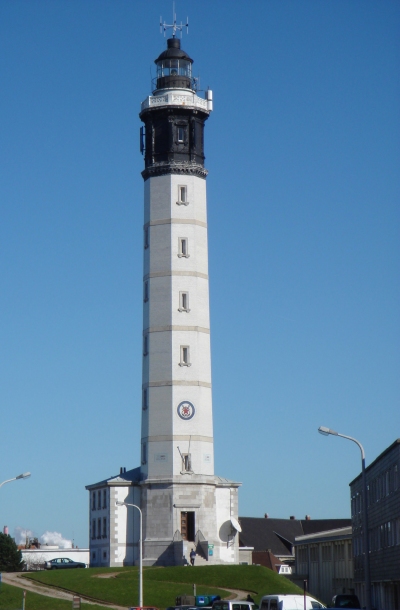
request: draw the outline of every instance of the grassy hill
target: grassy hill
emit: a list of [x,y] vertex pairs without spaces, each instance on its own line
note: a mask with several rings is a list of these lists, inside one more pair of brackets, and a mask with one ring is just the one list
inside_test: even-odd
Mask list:
[[[26,610],[71,610],[71,601],[63,600],[59,600],[44,596],[28,591],[25,602],[27,602],[25,606]],[[19,610],[22,608],[23,590],[13,586],[2,583],[0,586],[0,610]],[[81,605],[88,610],[105,610],[103,606],[83,604]]]
[[[175,604],[175,596],[182,594],[192,594],[195,583],[197,595],[216,594],[225,597],[229,595],[226,589],[240,589],[250,593],[257,602],[262,595],[277,593],[301,593],[301,590],[285,578],[261,566],[210,566],[157,568],[144,568],[144,605],[162,608]],[[26,576],[50,586],[54,586],[92,598],[128,607],[138,603],[138,568],[92,568],[84,570],[58,571],[32,573]]]

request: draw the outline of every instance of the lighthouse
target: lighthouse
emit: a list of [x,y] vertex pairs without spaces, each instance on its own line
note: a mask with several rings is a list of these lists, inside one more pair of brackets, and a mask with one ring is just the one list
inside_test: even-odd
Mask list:
[[140,542],[142,546],[143,565],[185,565],[193,548],[197,552],[196,564],[238,563],[238,483],[215,475],[212,405],[206,179],[207,171],[204,165],[205,124],[213,109],[212,92],[208,90],[200,97],[192,71],[193,60],[182,48],[174,26],[172,37],[167,40],[167,48],[156,58],[156,76],[152,93],[141,103],[141,150],[144,156],[143,291],[143,320],[140,466],[132,470],[121,469],[120,474],[88,488],[92,495],[91,514],[93,548],[101,546],[96,537],[96,527],[103,527],[97,516],[96,499],[107,495],[110,539],[107,552],[97,549],[98,564],[91,550],[91,565],[105,565],[101,558],[109,557],[107,565],[129,565],[138,561]]

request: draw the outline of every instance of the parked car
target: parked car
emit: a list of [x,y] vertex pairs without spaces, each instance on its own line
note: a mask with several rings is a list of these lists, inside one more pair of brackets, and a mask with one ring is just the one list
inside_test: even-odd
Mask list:
[[306,595],[306,605],[304,605],[304,595],[282,594],[277,594],[275,595],[267,595],[262,597],[260,605],[260,610],[302,610],[306,607],[306,610],[311,610],[315,608],[327,608],[320,602],[308,595]]
[[334,596],[332,600],[332,606],[335,608],[343,608],[360,609],[361,605],[357,596],[353,594],[339,594]]
[[82,568],[86,568],[88,566],[82,562],[78,562],[74,561],[69,558],[56,558],[45,562],[45,568],[53,570],[56,569]]

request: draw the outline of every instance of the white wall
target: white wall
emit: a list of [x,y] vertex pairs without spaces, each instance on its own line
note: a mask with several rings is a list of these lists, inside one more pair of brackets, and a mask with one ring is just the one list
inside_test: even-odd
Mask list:
[[86,563],[89,566],[89,549],[81,549],[73,548],[61,549],[52,547],[49,551],[45,546],[40,549],[27,549],[21,551],[23,560],[27,565],[27,569],[35,569],[38,565],[42,564],[46,561],[60,557],[69,558],[74,561]]

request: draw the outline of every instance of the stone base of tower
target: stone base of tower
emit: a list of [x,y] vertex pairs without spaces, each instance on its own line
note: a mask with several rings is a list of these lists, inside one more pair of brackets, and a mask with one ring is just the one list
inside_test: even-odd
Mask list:
[[196,552],[196,565],[238,564],[239,543],[238,533],[232,522],[237,523],[238,507],[238,488],[240,484],[215,476],[187,475],[166,480],[148,479],[140,482],[140,492],[143,517],[143,565],[185,565],[190,563],[190,553],[193,548]]

